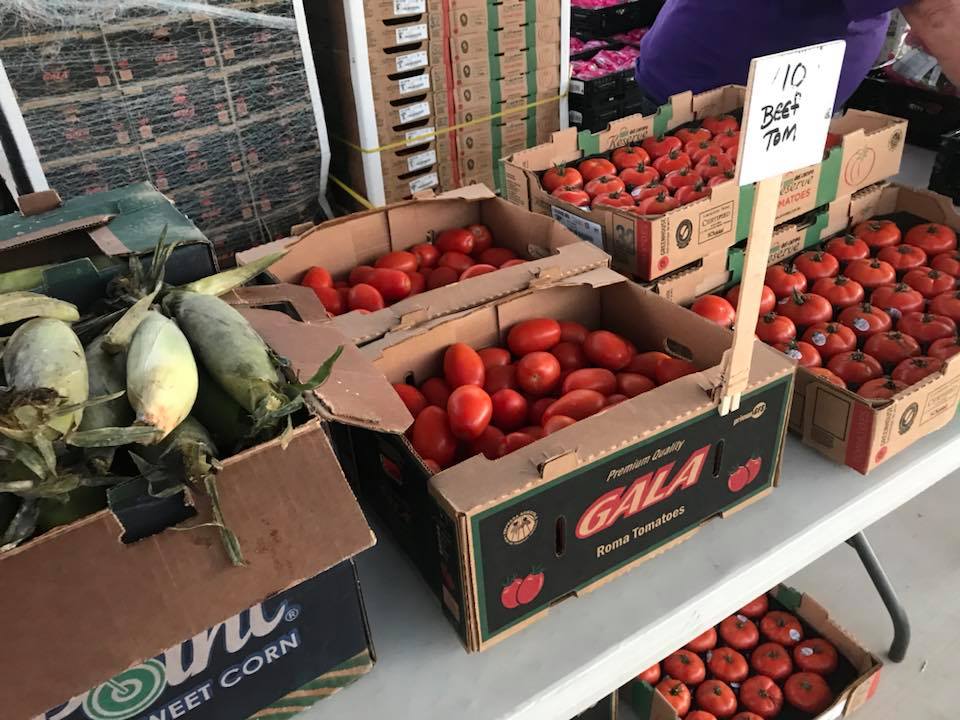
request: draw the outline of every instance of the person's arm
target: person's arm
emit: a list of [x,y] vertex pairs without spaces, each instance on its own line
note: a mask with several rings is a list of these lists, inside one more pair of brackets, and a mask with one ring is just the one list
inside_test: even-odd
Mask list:
[[911,26],[911,32],[920,40],[927,51],[938,60],[943,71],[955,84],[960,83],[960,42],[958,42],[958,31],[960,31],[960,0],[915,0],[908,4],[901,6],[900,10]]

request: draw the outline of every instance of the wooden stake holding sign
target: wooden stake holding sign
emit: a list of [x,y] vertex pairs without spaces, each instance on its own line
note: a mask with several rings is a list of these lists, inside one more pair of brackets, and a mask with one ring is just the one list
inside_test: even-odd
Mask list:
[[835,41],[753,59],[751,63],[741,130],[736,182],[741,185],[757,183],[745,255],[732,349],[726,353],[723,376],[715,396],[720,401],[720,415],[739,409],[741,395],[747,385],[762,291],[769,255],[783,174],[821,162],[833,109],[846,45],[845,41]]

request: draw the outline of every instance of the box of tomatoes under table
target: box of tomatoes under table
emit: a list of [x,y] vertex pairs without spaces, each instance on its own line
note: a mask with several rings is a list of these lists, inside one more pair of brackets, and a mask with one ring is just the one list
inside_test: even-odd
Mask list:
[[[605,131],[594,133],[566,129],[554,134],[551,142],[513,154],[504,160],[508,199],[523,207],[555,217],[585,239],[601,244],[612,255],[614,269],[642,280],[652,280],[730,246],[747,237],[756,186],[721,181],[727,170],[732,175],[739,141],[737,120],[744,104],[744,87],[727,86],[700,94],[684,93],[674,96],[652,116],[635,115],[612,122]],[[777,220],[779,224],[898,173],[907,121],[877,113],[853,110],[833,120],[822,163],[783,175]],[[569,193],[549,192],[547,186],[571,183],[576,186],[594,177],[593,189]],[[564,165],[563,173],[544,184],[545,176]],[[636,168],[636,162],[648,156],[654,167]],[[606,192],[614,195],[597,201],[598,194]],[[700,179],[707,187],[695,185]]]
[[[584,242],[560,224],[500,199],[484,186],[474,185],[433,198],[408,201],[326,222],[294,237],[268,243],[236,255],[239,265],[283,248],[287,254],[270,268],[269,274],[279,282],[312,284],[333,317],[335,325],[352,341],[361,344],[381,337],[389,331],[414,325],[452,312],[456,312],[526,288],[610,264],[608,255],[600,248]],[[316,274],[324,276],[314,284]]]
[[839,625],[818,602],[784,584],[752,602],[684,647],[645,671],[620,690],[620,720],[677,720],[679,716],[694,720],[723,717],[747,720],[775,717],[784,720],[833,720],[851,715],[873,697],[879,684],[882,662]]
[[739,411],[722,417],[713,398],[724,354],[732,345],[732,333],[606,269],[600,269],[516,294],[388,336],[361,349],[402,395],[417,419],[406,434],[361,429],[354,432],[357,490],[366,496],[420,568],[469,651],[482,650],[546,614],[551,605],[594,588],[695,532],[707,520],[730,512],[766,494],[777,482],[780,453],[792,389],[793,363],[760,342],[754,344],[747,388]]

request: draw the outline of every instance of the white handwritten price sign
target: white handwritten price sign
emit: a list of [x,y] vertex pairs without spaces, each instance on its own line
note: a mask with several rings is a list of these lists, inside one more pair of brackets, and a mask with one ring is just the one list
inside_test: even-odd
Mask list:
[[746,105],[744,112],[739,167],[741,185],[752,183],[820,162],[833,110],[846,44],[843,40],[798,49],[754,59],[751,64]]

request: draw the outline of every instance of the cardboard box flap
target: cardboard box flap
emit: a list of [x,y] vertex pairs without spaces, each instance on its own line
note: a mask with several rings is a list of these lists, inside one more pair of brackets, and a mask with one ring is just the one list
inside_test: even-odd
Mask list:
[[960,231],[960,216],[950,198],[928,190],[909,187],[893,183],[886,183],[867,188],[853,195],[851,202],[850,216],[852,225],[877,215],[891,214],[898,211],[907,212],[927,220],[947,225]]
[[281,306],[293,312],[302,323],[321,323],[329,321],[329,317],[324,307],[312,289],[300,285],[280,284],[278,285],[252,286],[237,288],[222,298],[236,307],[267,308],[274,306]]
[[113,216],[109,215],[93,215],[63,222],[51,226],[47,225],[33,229],[30,227],[39,224],[28,221],[35,216],[21,218],[22,223],[11,227],[15,234],[0,240],[0,252],[78,231],[89,231],[106,225]]

